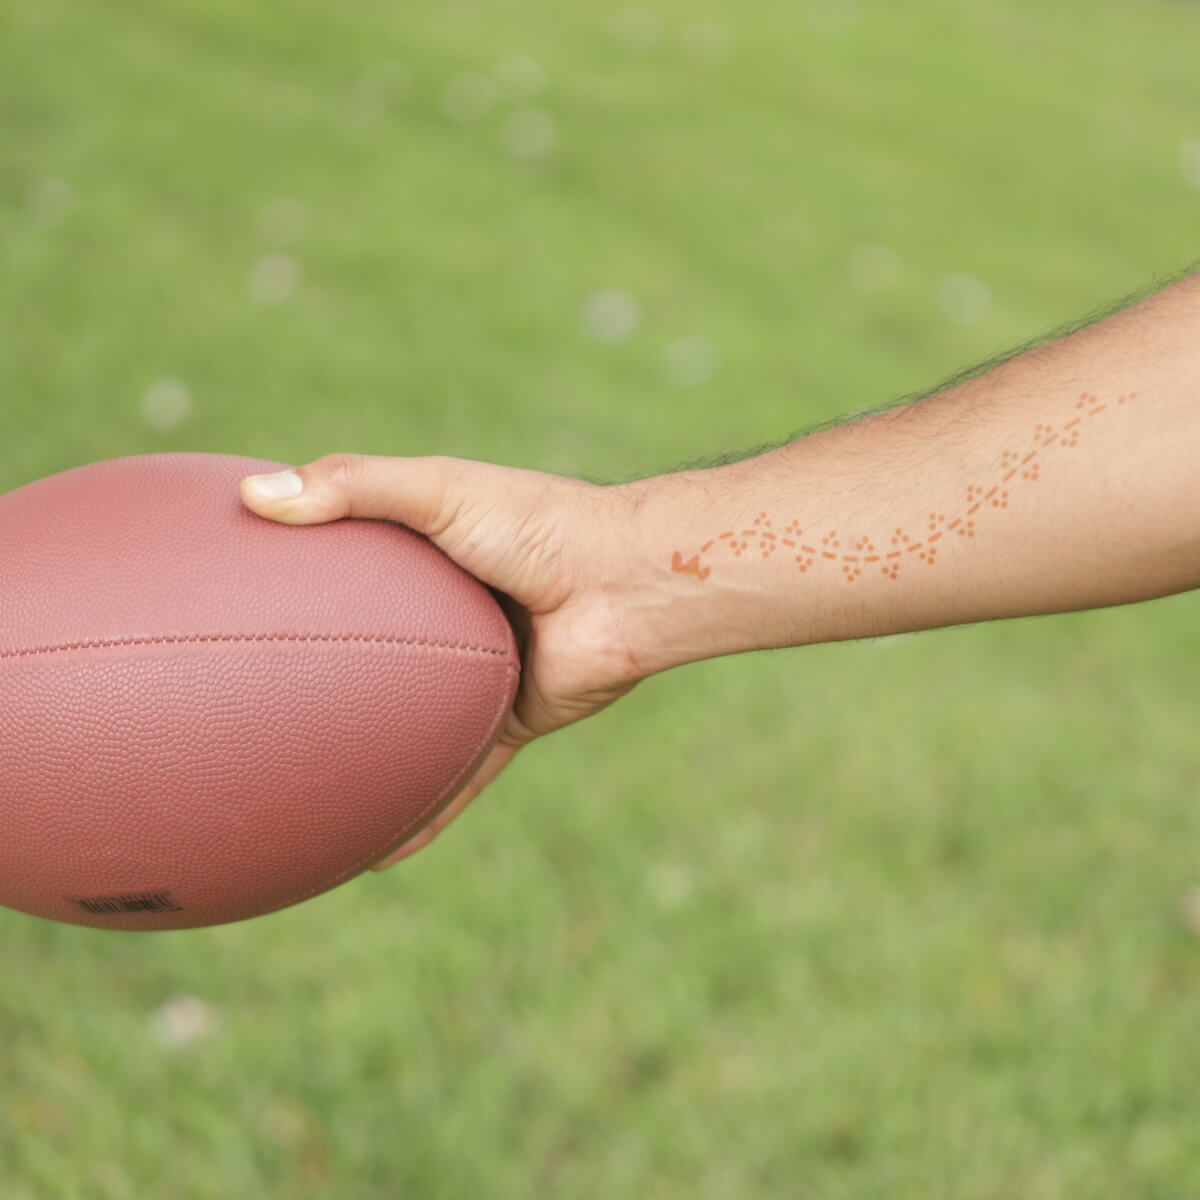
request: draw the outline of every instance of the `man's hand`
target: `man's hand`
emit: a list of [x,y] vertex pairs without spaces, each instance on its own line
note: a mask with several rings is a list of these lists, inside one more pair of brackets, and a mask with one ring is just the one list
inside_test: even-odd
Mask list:
[[424,847],[470,803],[527,742],[602,709],[643,677],[623,637],[620,606],[613,601],[611,583],[622,578],[623,523],[628,505],[619,491],[551,475],[449,458],[388,458],[338,454],[278,475],[248,477],[240,487],[244,504],[263,517],[293,525],[317,524],[349,517],[397,521],[427,536],[461,567],[498,592],[516,632],[523,664],[519,694],[493,749],[470,784],[437,819],[380,865],[388,865]]
[[383,459],[336,455],[276,479],[293,492],[270,499],[243,485],[245,503],[266,517],[300,525],[351,516],[397,520],[427,535],[465,569],[505,595],[523,653],[522,689],[496,749],[458,803],[400,853],[424,846],[528,741],[600,709],[649,674],[718,655],[1134,602],[1200,587],[1200,275],[1193,275],[1138,305],[916,403],[819,432],[746,461],[607,488],[533,472],[449,459]]

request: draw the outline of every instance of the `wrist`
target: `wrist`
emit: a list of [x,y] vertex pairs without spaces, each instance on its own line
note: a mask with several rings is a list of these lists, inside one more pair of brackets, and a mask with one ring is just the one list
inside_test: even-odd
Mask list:
[[[750,546],[750,532],[764,520],[744,495],[753,475],[745,462],[729,466],[649,478],[616,488],[627,516],[616,570],[609,591],[622,641],[640,679],[693,661],[779,645],[798,644],[802,639],[792,604],[782,610],[773,602],[771,572],[755,569],[762,564],[761,536]],[[733,563],[744,563],[750,570],[732,571],[727,568]]]
[[946,584],[949,572],[927,570],[932,563],[942,564],[946,534],[929,523],[928,463],[907,438],[895,436],[895,414],[887,414],[819,433],[763,455],[726,466],[647,479],[625,487],[632,515],[618,594],[624,633],[631,657],[647,675],[697,660],[748,651],[880,635],[928,626],[939,579]]

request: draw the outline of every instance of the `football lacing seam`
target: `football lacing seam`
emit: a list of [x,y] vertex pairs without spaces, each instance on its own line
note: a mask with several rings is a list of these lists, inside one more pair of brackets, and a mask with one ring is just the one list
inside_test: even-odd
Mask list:
[[93,640],[16,650],[0,650],[0,660],[91,649],[104,649],[143,646],[218,643],[265,643],[269,642],[300,643],[360,643],[425,648],[508,657],[508,650],[460,643],[440,642],[417,638],[400,638],[383,635],[349,634],[340,635],[270,634],[225,635],[211,634],[189,636],[175,635],[107,640]]

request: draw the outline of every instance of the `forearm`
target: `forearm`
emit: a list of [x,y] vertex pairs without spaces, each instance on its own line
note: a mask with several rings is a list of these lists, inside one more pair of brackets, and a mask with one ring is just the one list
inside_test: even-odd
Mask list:
[[1194,276],[1137,306],[929,399],[811,436],[741,464],[643,481],[626,489],[635,511],[627,540],[628,580],[615,585],[630,651],[645,673],[704,657],[750,649],[846,639],[998,618],[1121,604],[1200,586],[1200,276]]

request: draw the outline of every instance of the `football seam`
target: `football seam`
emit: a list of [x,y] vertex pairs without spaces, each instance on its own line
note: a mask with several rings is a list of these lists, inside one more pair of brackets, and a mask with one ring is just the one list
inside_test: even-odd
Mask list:
[[95,649],[110,649],[141,646],[222,643],[353,643],[425,648],[488,655],[503,658],[509,657],[508,649],[425,639],[363,634],[212,634],[208,635],[168,635],[107,640],[102,639],[21,649],[0,650],[0,660]]
[[[455,798],[480,766],[485,755],[497,743],[504,714],[512,704],[513,680],[520,677],[520,660],[509,650],[412,638],[346,634],[342,635],[199,635],[192,637],[165,637],[75,643],[20,651],[0,651],[0,660],[60,651],[127,646],[211,642],[226,643],[279,641],[286,642],[379,644],[400,648],[413,647],[451,651],[476,653],[504,660],[504,672],[510,683],[503,691],[491,722],[491,733],[477,748],[472,760],[464,766],[443,794],[433,813],[414,832],[402,826],[393,836],[384,852],[384,856],[428,824]],[[360,874],[382,856],[372,853],[332,876],[253,915],[257,917],[267,916],[325,893]],[[93,926],[94,928],[127,929],[143,927],[124,925]]]

